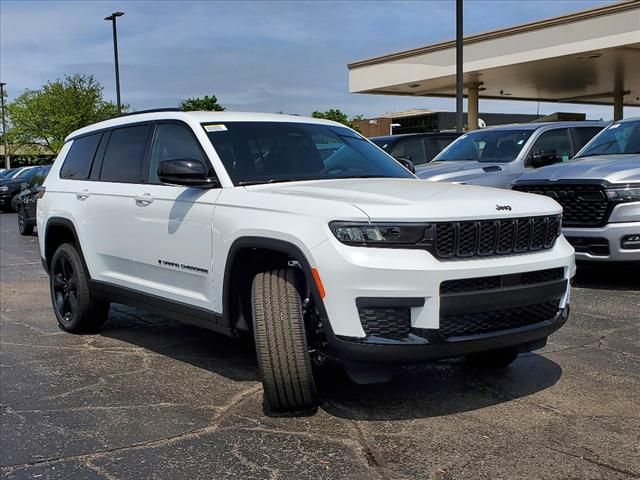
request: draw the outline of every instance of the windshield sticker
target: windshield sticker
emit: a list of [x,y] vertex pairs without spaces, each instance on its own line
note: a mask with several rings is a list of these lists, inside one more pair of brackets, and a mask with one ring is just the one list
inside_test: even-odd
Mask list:
[[619,127],[621,125],[618,123],[616,124],[614,124],[609,127],[609,129],[614,129]]
[[522,139],[518,141],[517,144],[520,145],[524,143],[524,140]]
[[212,124],[208,125],[204,125],[204,129],[208,132],[212,132],[227,131],[227,127],[223,124]]

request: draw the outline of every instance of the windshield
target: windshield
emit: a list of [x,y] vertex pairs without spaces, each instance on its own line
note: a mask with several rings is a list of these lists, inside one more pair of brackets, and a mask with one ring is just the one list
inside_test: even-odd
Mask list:
[[203,124],[204,128],[234,184],[239,185],[304,180],[381,177],[400,178],[414,178],[412,174],[392,158],[349,129],[318,124],[278,122],[229,122],[222,124]]
[[619,123],[615,123],[609,126],[587,144],[578,154],[575,158],[590,156],[625,154],[640,154],[640,120]]
[[483,162],[496,162],[503,163],[512,161],[519,153],[534,130],[484,130],[463,135],[451,144],[435,157],[433,161],[462,161],[469,160]]

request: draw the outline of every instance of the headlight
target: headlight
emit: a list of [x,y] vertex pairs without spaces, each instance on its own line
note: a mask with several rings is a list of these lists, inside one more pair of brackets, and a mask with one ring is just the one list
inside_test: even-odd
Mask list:
[[623,202],[636,201],[640,201],[640,186],[634,186],[630,186],[618,188],[607,188],[606,191],[607,197],[611,200]]
[[0,192],[5,192],[9,190],[8,186],[2,185],[4,186],[0,186]]
[[424,247],[432,245],[433,241],[433,226],[429,224],[413,224],[357,223],[334,221],[329,224],[331,230],[338,240],[347,245],[385,247]]

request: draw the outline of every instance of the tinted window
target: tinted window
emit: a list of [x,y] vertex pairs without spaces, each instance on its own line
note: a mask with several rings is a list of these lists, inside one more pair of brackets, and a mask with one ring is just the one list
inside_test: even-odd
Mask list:
[[549,131],[542,133],[539,138],[535,141],[534,145],[531,151],[533,154],[550,153],[555,151],[558,159],[562,161],[568,161],[574,154],[568,129],[564,128]]
[[470,160],[484,162],[510,162],[515,159],[534,130],[503,130],[477,130],[472,133],[465,134],[460,137],[441,152],[434,160],[437,161],[459,161]]
[[185,125],[177,124],[159,124],[156,129],[151,149],[149,167],[149,183],[160,183],[158,176],[158,168],[161,161],[182,159],[185,160],[199,160],[206,164],[204,156],[201,149],[190,128]]
[[425,137],[424,139],[426,150],[426,161],[429,162],[433,159],[443,150],[458,137]]
[[579,157],[616,154],[636,154],[640,153],[640,121],[626,121],[619,123],[615,123],[611,125],[604,130],[596,137],[580,152]]
[[578,143],[575,147],[576,152],[583,147],[597,134],[601,131],[603,127],[579,127],[574,129],[576,138]]
[[422,138],[414,138],[410,139],[400,140],[393,148],[391,154],[395,157],[409,157],[412,162],[416,165],[424,164],[426,161]]
[[354,132],[346,128],[317,124],[278,122],[230,122],[225,124],[204,125],[210,140],[235,185],[283,181],[373,177],[413,178],[412,174],[401,165],[379,149]]
[[30,189],[31,188],[36,188],[44,183],[44,181],[50,169],[50,167],[41,167],[38,171],[36,175],[32,178],[29,184]]
[[89,176],[94,156],[102,134],[96,134],[74,139],[68,152],[60,171],[60,178],[67,179],[86,180]]
[[150,126],[146,125],[142,125],[116,129],[112,131],[106,149],[101,171],[100,180],[111,182],[138,183],[141,179],[142,168],[147,140]]

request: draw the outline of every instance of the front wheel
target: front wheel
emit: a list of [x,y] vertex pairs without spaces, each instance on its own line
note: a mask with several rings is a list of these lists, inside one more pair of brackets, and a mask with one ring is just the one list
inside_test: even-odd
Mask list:
[[26,213],[23,206],[18,206],[18,212],[17,216],[18,220],[18,227],[19,233],[23,236],[29,236],[33,234],[34,226],[31,224],[27,223],[26,217]]
[[74,333],[92,333],[98,331],[107,319],[110,303],[97,300],[91,296],[88,282],[89,276],[81,257],[74,245],[67,243],[59,246],[52,258],[50,270],[50,288],[53,308],[57,319],[62,329]]
[[252,303],[254,334],[259,366],[267,404],[273,412],[286,413],[313,413],[317,408],[317,393],[312,371],[304,325],[301,294],[300,293],[303,282],[299,271],[289,268],[258,273],[254,278],[252,288]]
[[518,348],[513,347],[489,351],[470,355],[466,357],[467,362],[472,366],[481,368],[492,369],[496,369],[505,368],[513,362],[517,357],[519,353]]

